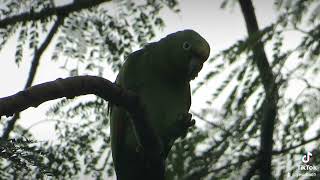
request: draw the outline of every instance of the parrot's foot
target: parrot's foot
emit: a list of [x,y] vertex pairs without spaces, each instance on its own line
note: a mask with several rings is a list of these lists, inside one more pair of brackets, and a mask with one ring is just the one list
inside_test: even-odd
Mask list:
[[135,151],[138,153],[142,151],[143,151],[143,149],[142,145],[138,145],[138,147],[137,145]]
[[190,113],[183,113],[179,115],[177,119],[177,128],[181,129],[180,130],[180,132],[178,132],[177,136],[180,137],[184,138],[186,135],[189,129],[190,128],[194,126],[195,125],[195,121],[196,120],[192,119],[192,114]]

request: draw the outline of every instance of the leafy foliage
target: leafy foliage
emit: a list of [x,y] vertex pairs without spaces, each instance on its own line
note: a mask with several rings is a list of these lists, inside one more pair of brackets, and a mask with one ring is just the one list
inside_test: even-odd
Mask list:
[[[244,176],[253,165],[259,149],[260,125],[262,114],[262,106],[265,96],[251,50],[260,40],[267,47],[271,47],[268,56],[279,90],[278,117],[274,137],[274,149],[273,164],[276,168],[273,173],[276,179],[284,178],[288,172],[293,173],[292,167],[300,163],[301,156],[307,150],[303,144],[306,139],[305,135],[319,120],[320,95],[319,76],[320,32],[319,15],[320,3],[315,0],[275,0],[275,6],[279,12],[277,20],[249,38],[245,37],[211,58],[207,65],[210,69],[192,92],[196,95],[203,92],[205,85],[214,84],[214,88],[210,90],[211,95],[195,118],[209,123],[201,130],[194,129],[185,139],[177,141],[170,152],[167,163],[167,179],[229,179]],[[155,29],[164,26],[164,22],[159,15],[159,11],[166,6],[178,12],[176,0],[156,1],[149,0],[138,3],[131,1],[120,1],[116,4],[110,4],[73,13],[66,17],[55,43],[55,49],[52,55],[52,60],[65,59],[64,68],[74,75],[91,73],[104,76],[110,67],[114,72],[118,71],[125,57],[136,48],[145,44],[155,35]],[[109,139],[109,120],[107,116],[107,104],[98,98],[88,97],[85,102],[78,99],[72,100],[61,100],[48,111],[48,118],[65,119],[56,124],[58,139],[56,143],[43,143],[29,151],[40,164],[32,164],[32,160],[13,150],[0,161],[1,177],[11,177],[4,169],[8,163],[12,166],[10,172],[20,177],[38,175],[44,178],[48,171],[52,178],[63,179],[77,178],[78,176],[85,175],[101,179],[114,176]],[[40,41],[40,36],[55,18],[51,17],[41,22],[31,22],[10,26],[5,29],[0,29],[0,49],[12,35],[17,34],[18,40],[16,58],[18,64],[23,58],[23,50],[27,44],[30,49],[37,47]],[[6,17],[22,10],[25,6],[17,1],[9,1],[1,12]],[[293,31],[299,34],[299,42],[295,47],[287,46],[290,42],[286,35]],[[41,8],[51,6],[50,1],[26,1],[27,5],[40,3],[33,7]],[[30,146],[11,143],[8,148],[19,150]],[[14,170],[22,166],[21,162],[27,163],[26,170],[20,173]],[[237,1],[225,0],[221,6],[225,8]],[[222,110],[216,108],[216,103],[223,101]],[[40,149],[46,155],[38,157]],[[14,153],[18,159],[9,159]],[[311,149],[315,153],[319,152],[315,149]],[[223,80],[216,81],[223,76]],[[319,142],[314,143],[319,147]],[[116,12],[111,11],[114,7]]]
[[[280,88],[280,99],[277,123],[274,136],[275,150],[280,150],[289,149],[304,142],[306,132],[311,129],[314,123],[319,120],[319,101],[317,101],[320,92],[315,77],[319,77],[319,22],[318,18],[315,14],[320,4],[316,1],[305,1],[301,0],[289,1],[275,1],[276,6],[281,12],[276,22],[264,28],[258,33],[252,37],[241,40],[212,58],[209,65],[213,65],[212,71],[209,71],[202,81],[198,85],[194,93],[199,92],[204,84],[217,83],[215,80],[216,75],[224,74],[224,79],[213,92],[212,99],[206,101],[211,101],[204,110],[214,108],[213,105],[219,96],[227,96],[223,108],[223,120],[222,124],[226,126],[231,125],[228,129],[232,132],[224,137],[221,143],[213,143],[202,158],[205,159],[210,159],[211,166],[205,166],[196,172],[189,174],[187,179],[208,177],[223,178],[227,179],[245,175],[252,165],[253,161],[258,154],[260,132],[259,127],[262,115],[261,107],[264,97],[259,76],[252,58],[251,50],[257,41],[261,41],[267,46],[271,46],[272,50],[271,63],[273,71],[277,77],[276,81]],[[280,173],[274,172],[274,176],[278,178],[286,176],[301,160],[301,156],[306,152],[303,146],[299,146],[289,151],[285,151],[279,156],[274,155],[273,162],[277,170],[282,169]],[[301,34],[301,38],[299,44],[295,47],[291,49],[286,49],[285,44],[290,40],[284,37],[288,31],[295,31]],[[295,83],[301,83],[303,88],[294,89]],[[219,154],[220,150],[217,145],[224,145],[223,153]],[[298,95],[292,96],[288,95],[288,92],[293,92]],[[221,59],[224,59],[224,64],[220,65]],[[215,129],[214,134],[220,134]],[[215,152],[220,155],[214,156]],[[275,162],[286,162],[280,164]]]
[[[117,15],[112,16],[108,7],[103,8],[91,9],[75,13],[71,17],[66,19],[62,29],[63,34],[60,35],[56,44],[56,50],[53,54],[53,59],[57,59],[60,55],[64,55],[68,59],[65,63],[72,64],[76,64],[76,66],[71,67],[70,72],[79,71],[79,66],[84,67],[83,70],[94,71],[102,71],[107,64],[111,64],[114,71],[116,71],[120,68],[122,61],[129,53],[133,51],[133,47],[144,44],[151,38],[154,37],[154,26],[163,26],[162,21],[160,18],[156,17],[160,9],[159,4],[143,5],[137,5],[130,1],[123,1],[120,5],[116,5],[119,12],[113,12]],[[153,16],[148,16],[145,14],[150,14]],[[71,60],[76,62],[67,62]],[[77,72],[75,75],[82,72]]]
[[26,176],[36,178],[42,178],[54,175],[52,174],[52,169],[48,167],[44,162],[49,161],[48,154],[36,145],[37,142],[26,139],[21,138],[17,139],[13,139],[6,141],[0,141],[1,163],[1,167],[0,174],[2,178],[9,179],[17,178],[21,179]]
[[[13,35],[17,34],[17,44],[15,53],[15,57],[16,57],[15,61],[18,65],[22,60],[24,56],[24,50],[25,48],[33,50],[37,47],[40,39],[39,34],[45,32],[46,32],[49,23],[52,18],[50,18],[40,21],[36,21],[24,23],[20,23],[4,28],[0,28],[0,34],[1,38],[0,45],[0,51],[3,47]],[[51,7],[53,6],[52,1],[48,0],[40,1],[42,0],[26,1],[21,2],[17,0],[10,1],[4,1],[0,10],[0,17],[9,17],[25,11],[34,12],[38,11],[44,8]]]
[[189,136],[184,139],[178,139],[175,143],[171,149],[171,151],[168,156],[167,164],[166,177],[168,179],[183,179],[185,175],[186,174],[190,171],[192,171],[196,166],[193,165],[200,165],[194,162],[193,161],[193,157],[197,155],[195,154],[198,146],[200,142],[201,144],[207,137],[208,139],[208,134],[205,132],[199,130],[193,129],[192,132],[192,136]]

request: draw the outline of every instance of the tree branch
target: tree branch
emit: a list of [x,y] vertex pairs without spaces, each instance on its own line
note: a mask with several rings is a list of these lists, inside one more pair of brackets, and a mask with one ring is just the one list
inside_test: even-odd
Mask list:
[[255,174],[257,170],[258,169],[259,169],[260,162],[256,160],[257,161],[254,161],[251,165],[249,169],[246,173],[242,178],[242,180],[250,180]]
[[5,126],[1,137],[0,140],[3,141],[8,139],[11,131],[14,129],[14,126],[16,122],[20,117],[20,113],[15,113],[17,114],[13,114],[15,115],[9,120],[8,121],[6,124],[6,126]]
[[43,42],[40,47],[35,50],[35,53],[32,62],[27,81],[25,85],[25,89],[31,86],[35,76],[37,69],[39,63],[42,55],[45,50],[46,49],[56,33],[57,32],[60,25],[63,24],[64,16],[59,16],[61,15],[57,16],[57,20],[56,20],[46,38]]
[[[278,92],[277,86],[275,82],[275,78],[265,52],[263,43],[260,41],[252,48],[253,54],[253,58],[257,66],[264,89],[266,94],[266,98],[263,104],[263,114],[261,122],[260,157],[259,155],[257,161],[264,162],[260,164],[260,179],[265,180],[271,180],[272,176],[271,162],[272,158],[273,138],[273,134],[276,117],[277,112]],[[259,29],[253,5],[251,0],[239,0],[239,1],[246,25],[249,36],[251,36],[259,32]]]
[[292,150],[296,148],[300,147],[307,144],[319,139],[320,139],[320,134],[308,140],[306,140],[300,143],[301,144],[294,145],[290,147],[282,149],[277,151],[273,151],[273,154],[276,155],[282,154]]
[[[236,162],[232,163],[231,162],[219,167],[208,171],[202,172],[201,170],[193,172],[191,175],[186,174],[188,175],[185,176],[191,179],[199,179],[199,173],[203,174],[214,173],[219,173],[219,172],[228,168],[231,166],[240,166],[244,163],[250,161],[254,159],[259,155],[257,154],[252,154],[252,155],[245,157],[243,157]],[[297,145],[292,146],[278,151],[273,151],[272,154],[275,155],[279,155],[285,153],[294,149],[302,146],[312,142],[316,140],[320,139],[320,134],[308,140],[306,140],[301,143]],[[255,161],[247,172],[241,179],[245,180],[250,179],[251,179],[251,177],[255,175],[255,171],[260,168],[260,163],[259,161]]]
[[156,134],[148,119],[147,118],[145,110],[140,101],[140,98],[135,93],[123,89],[106,79],[95,76],[76,76],[63,79],[57,79],[57,80],[33,86],[8,97],[0,98],[0,116],[4,115],[9,116],[13,114],[24,110],[30,107],[36,107],[44,102],[64,97],[71,98],[82,95],[90,94],[94,94],[102,98],[107,101],[110,101],[114,104],[124,107],[130,114],[139,139],[142,145],[143,150],[146,156],[147,162],[146,166],[148,166],[151,172],[147,173],[153,176],[152,179],[163,179],[164,175],[164,165],[165,159],[163,155],[163,148],[160,139]]
[[224,128],[223,126],[208,120],[207,120],[199,114],[193,111],[190,112],[195,116],[199,118],[199,120],[200,120],[212,126],[213,127],[217,128],[221,130],[227,134],[232,135],[232,133]]
[[[28,78],[26,83],[24,89],[26,89],[31,86],[35,76],[40,60],[41,57],[43,53],[51,41],[53,37],[57,31],[59,26],[63,23],[64,16],[57,16],[57,20],[56,21],[53,25],[51,29],[46,38],[42,44],[39,48],[35,50],[35,52],[31,65]],[[19,113],[16,113],[8,122],[5,127],[1,137],[1,140],[5,140],[9,138],[10,133],[14,128],[14,126],[17,120],[19,119],[20,115]]]
[[19,22],[36,21],[36,20],[45,19],[51,16],[56,15],[64,15],[66,16],[71,13],[96,6],[105,2],[108,2],[112,0],[85,0],[83,1],[75,1],[72,3],[67,5],[56,7],[51,7],[45,8],[38,12],[27,12],[16,15],[0,20],[0,28],[5,28],[9,25],[13,25]]
[[[272,154],[274,155],[278,155],[289,152],[290,151],[297,148],[307,144],[316,140],[320,139],[320,134],[308,140],[306,140],[299,144],[291,146],[292,147],[285,148],[277,151],[273,151]],[[255,161],[251,166],[251,168],[247,171],[246,175],[241,179],[245,180],[249,180],[254,176],[257,169],[259,169],[261,162],[257,161]]]

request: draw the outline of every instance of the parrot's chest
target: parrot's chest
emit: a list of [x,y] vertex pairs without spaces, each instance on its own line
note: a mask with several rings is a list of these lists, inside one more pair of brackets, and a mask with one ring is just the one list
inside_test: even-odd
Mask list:
[[181,114],[188,112],[190,107],[190,89],[189,84],[180,85],[172,84],[170,85],[162,84],[152,86],[143,90],[142,97],[142,101],[146,108],[148,113],[149,118],[151,121],[151,123],[155,129],[161,136],[165,136],[171,129],[177,127],[173,127]]

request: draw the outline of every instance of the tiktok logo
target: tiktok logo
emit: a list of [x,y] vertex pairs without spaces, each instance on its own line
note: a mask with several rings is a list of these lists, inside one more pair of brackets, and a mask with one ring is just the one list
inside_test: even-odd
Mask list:
[[302,162],[304,163],[308,163],[310,160],[311,155],[312,157],[312,153],[311,152],[307,152],[307,154],[302,157]]

